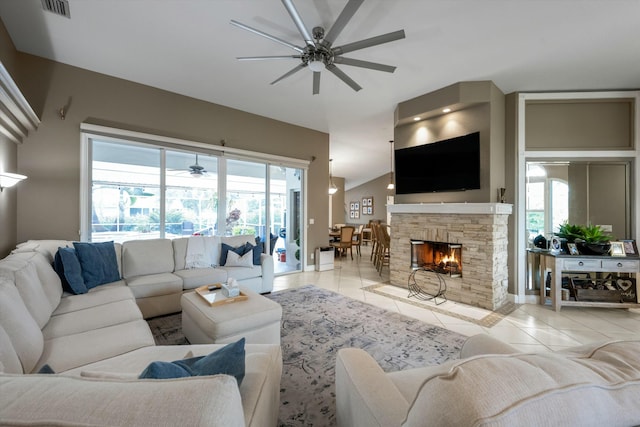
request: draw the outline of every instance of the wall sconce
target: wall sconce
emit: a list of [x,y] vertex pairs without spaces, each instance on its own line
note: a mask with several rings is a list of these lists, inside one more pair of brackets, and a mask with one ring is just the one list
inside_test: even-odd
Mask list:
[[12,187],[21,181],[27,178],[27,176],[13,173],[8,173],[4,172],[0,174],[0,193],[6,188]]

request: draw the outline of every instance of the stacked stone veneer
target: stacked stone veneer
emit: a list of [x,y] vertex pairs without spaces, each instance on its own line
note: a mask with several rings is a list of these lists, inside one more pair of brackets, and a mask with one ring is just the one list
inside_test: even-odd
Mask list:
[[[446,299],[495,311],[507,302],[508,270],[508,243],[507,232],[508,214],[402,213],[392,213],[391,219],[390,268],[390,280],[393,285],[407,287],[408,278],[411,272],[411,256],[410,239],[455,243],[462,244],[462,262],[463,268],[462,277],[458,278],[444,276],[447,286]],[[431,293],[437,290],[438,278],[432,273],[416,274],[417,283]]]

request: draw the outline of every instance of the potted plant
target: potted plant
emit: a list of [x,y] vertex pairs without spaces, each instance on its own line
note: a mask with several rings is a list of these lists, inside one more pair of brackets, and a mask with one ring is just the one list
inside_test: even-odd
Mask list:
[[555,234],[566,241],[575,243],[581,254],[590,255],[604,255],[608,253],[611,247],[610,242],[611,236],[605,233],[599,225],[580,225],[565,223],[559,226],[559,230]]

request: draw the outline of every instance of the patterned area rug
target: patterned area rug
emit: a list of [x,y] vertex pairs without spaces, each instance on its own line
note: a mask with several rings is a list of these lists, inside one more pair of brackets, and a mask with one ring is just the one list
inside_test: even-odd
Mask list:
[[[337,351],[342,348],[353,347],[362,348],[374,357],[385,371],[394,371],[443,363],[447,360],[457,358],[465,337],[459,334],[313,286],[309,286],[276,292],[266,296],[283,306],[282,343],[284,366],[281,386],[280,426],[335,426],[335,365]],[[181,341],[179,332],[180,314],[149,320],[158,344],[168,344],[167,337]]]

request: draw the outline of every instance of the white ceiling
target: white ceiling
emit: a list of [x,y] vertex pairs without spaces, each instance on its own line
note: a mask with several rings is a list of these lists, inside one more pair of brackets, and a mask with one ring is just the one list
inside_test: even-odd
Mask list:
[[[296,51],[229,24],[233,19],[300,46],[305,44],[281,1],[274,0],[69,0],[71,19],[43,11],[41,0],[0,0],[0,15],[19,51],[329,133],[334,176],[345,176],[347,189],[379,176],[389,171],[389,140],[393,138],[393,110],[401,102],[460,81],[491,80],[505,93],[525,91],[640,89],[640,0],[366,0],[333,45],[337,46],[404,28],[406,39],[349,53],[349,57],[398,66],[394,74],[341,65],[341,69],[364,88],[357,93],[332,74],[323,70],[319,95],[312,95],[312,75],[307,68],[273,86],[268,84],[298,64],[296,59],[240,62],[236,56],[289,55]],[[320,25],[329,29],[347,0],[293,0],[308,29]]]

